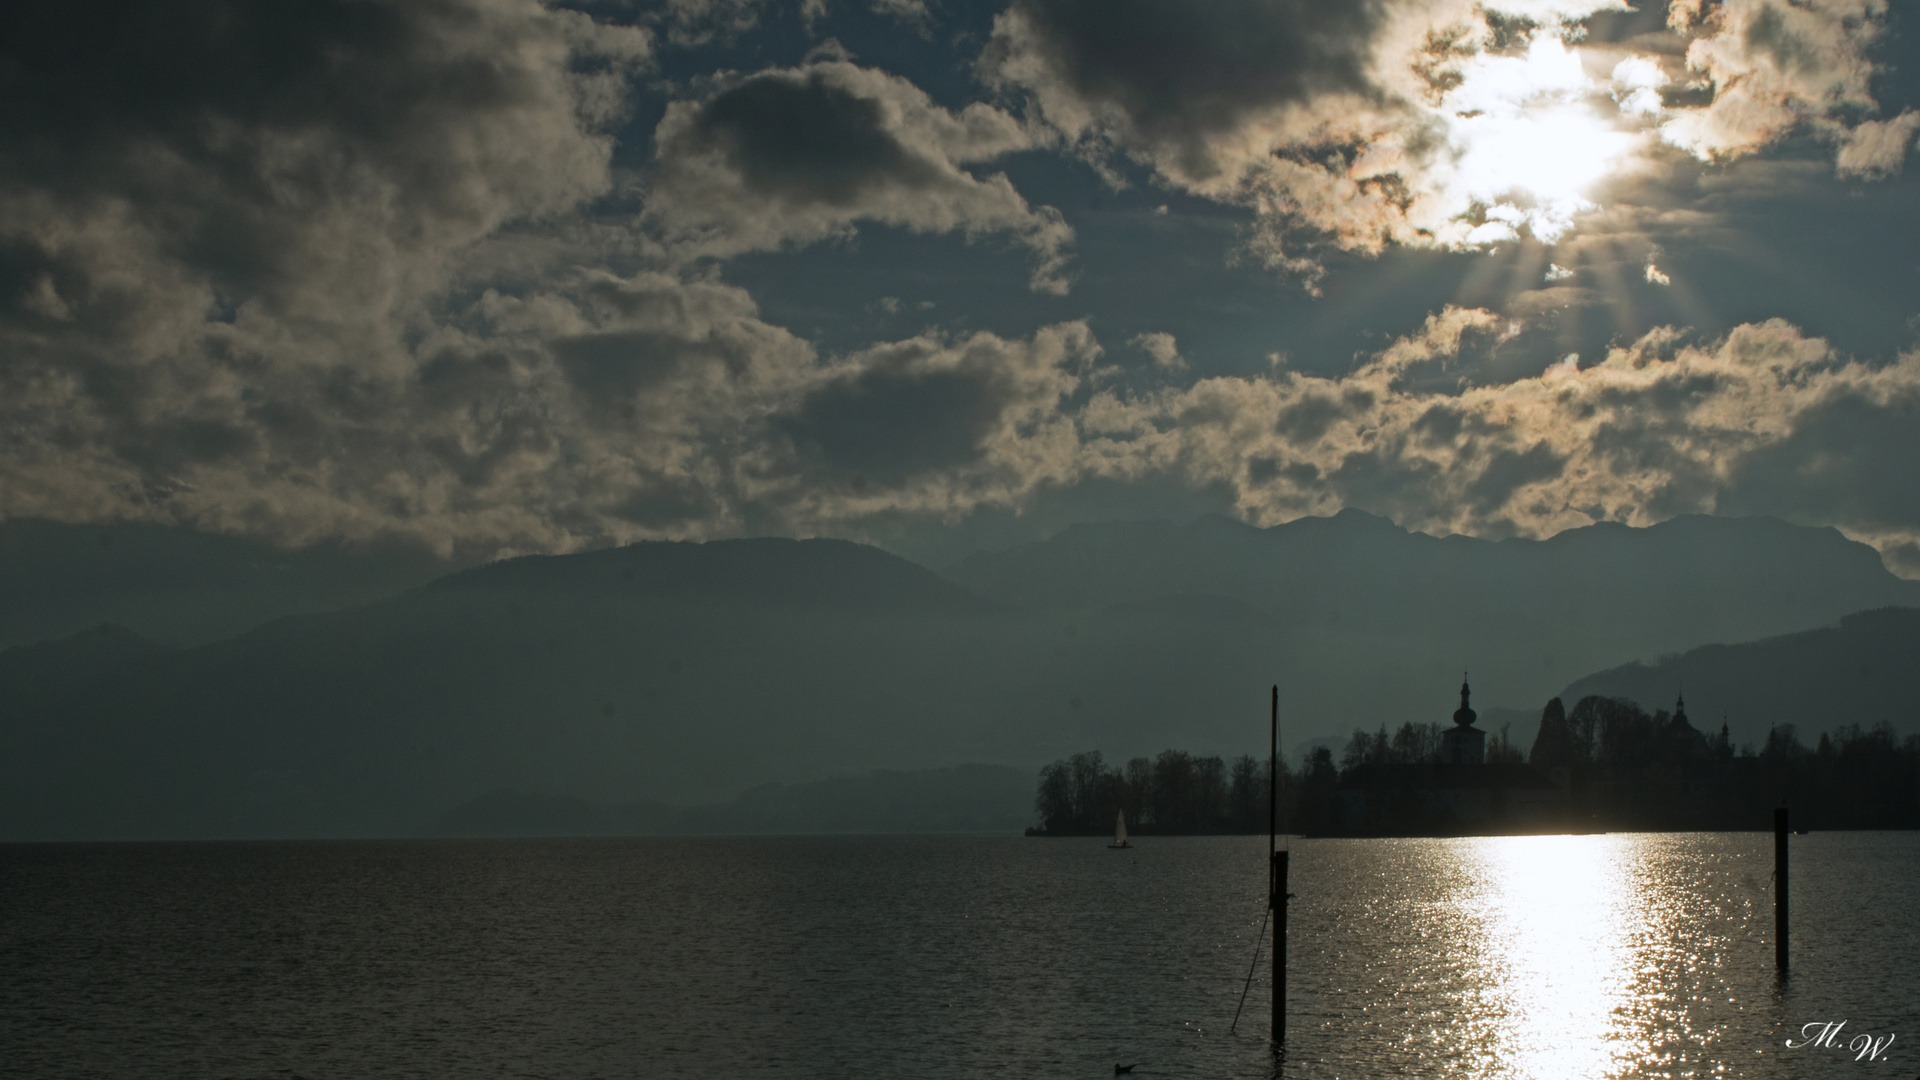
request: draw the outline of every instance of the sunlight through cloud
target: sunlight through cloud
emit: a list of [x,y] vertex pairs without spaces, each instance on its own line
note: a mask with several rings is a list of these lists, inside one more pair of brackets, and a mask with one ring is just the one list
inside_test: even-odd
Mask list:
[[1522,226],[1541,242],[1553,244],[1573,228],[1575,215],[1597,207],[1587,194],[1644,140],[1639,134],[1615,129],[1590,103],[1599,87],[1584,74],[1580,56],[1555,36],[1537,36],[1523,56],[1481,57],[1464,71],[1461,83],[1443,99],[1450,140],[1458,155],[1451,201],[1479,208],[1486,220],[1467,233],[1466,244],[1486,244],[1518,239]]

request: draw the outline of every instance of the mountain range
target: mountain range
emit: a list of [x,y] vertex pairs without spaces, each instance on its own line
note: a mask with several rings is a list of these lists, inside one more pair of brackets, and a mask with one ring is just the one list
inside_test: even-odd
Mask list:
[[231,637],[275,618],[368,603],[423,584],[464,566],[418,549],[396,545],[349,546],[321,544],[295,549],[173,526],[139,523],[72,525],[30,519],[0,521],[0,649],[69,636],[105,623],[122,626],[155,641],[187,647]]
[[[1598,525],[1541,541],[1429,538],[1352,511],[1261,530],[1224,520],[1075,527],[1042,544],[971,558],[942,575],[871,547],[831,539],[648,543],[575,555],[526,557],[452,572],[374,600],[288,614],[215,641],[161,640],[115,625],[0,652],[0,839],[409,835],[484,819],[488,805],[586,822],[735,801],[749,790],[882,770],[891,776],[974,763],[1025,770],[1077,750],[1102,748],[1112,760],[1172,747],[1228,755],[1265,749],[1267,684],[1282,685],[1287,746],[1342,738],[1352,728],[1446,719],[1456,706],[1459,669],[1469,667],[1483,727],[1513,721],[1515,739],[1548,696],[1598,687],[1663,706],[1682,675],[1695,717],[1727,715],[1736,739],[1754,739],[1788,716],[1815,730],[1799,704],[1655,659],[1702,646],[1837,626],[1832,656],[1898,630],[1899,613],[1841,619],[1864,609],[1920,605],[1920,585],[1888,574],[1873,551],[1830,531],[1755,519],[1683,518],[1645,529]],[[1880,660],[1850,719],[1911,724],[1909,675]],[[6,580],[33,580],[31,560],[15,559]],[[954,820],[983,820],[1000,810],[955,807]],[[1790,648],[1765,662],[1783,673],[1795,664]]]
[[1738,717],[1745,721],[1733,734],[1756,741],[1765,731],[1759,724],[1794,724],[1801,737],[1811,740],[1817,733],[1856,723],[1866,728],[1885,721],[1908,735],[1920,731],[1920,637],[1920,609],[1888,608],[1849,614],[1835,625],[1743,643],[1706,645],[1650,663],[1635,662],[1591,675],[1573,683],[1562,695],[1569,702],[1589,694],[1633,699],[1649,707],[1669,707],[1669,701],[1684,693],[1694,727],[1714,730]]
[[1831,529],[1798,527],[1777,520],[1683,516],[1642,529],[1606,522],[1539,540],[1427,536],[1354,509],[1328,518],[1305,518],[1263,530],[1220,517],[1203,517],[1184,527],[1161,523],[1071,527],[1046,542],[969,558],[946,572],[981,595],[1071,617],[1130,605],[1170,603],[1169,597],[1215,596],[1270,624],[1286,641],[1282,670],[1315,673],[1294,687],[1297,706],[1320,722],[1344,727],[1451,714],[1447,691],[1465,669],[1484,703],[1538,712],[1541,702],[1591,672],[1718,642],[1742,641],[1827,625],[1854,611],[1883,606],[1920,606],[1920,584],[1889,574],[1874,550]]

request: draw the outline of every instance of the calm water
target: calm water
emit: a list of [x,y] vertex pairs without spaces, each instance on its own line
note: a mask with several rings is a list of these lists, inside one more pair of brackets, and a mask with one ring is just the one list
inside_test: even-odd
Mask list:
[[[1142,1062],[1141,1076],[1270,1077],[1264,956],[1237,1033],[1228,1032],[1263,916],[1262,838],[1138,839],[1135,851],[1109,852],[1101,841],[923,837],[29,846],[0,847],[0,1074],[56,1077],[733,1077],[766,1073],[828,1077],[1110,1077],[1115,1062]],[[1813,834],[1794,841],[1794,975],[1783,989],[1772,977],[1770,834],[1699,834],[1433,840],[1292,842],[1291,1031],[1282,1075],[1308,1077],[1914,1076],[1920,1064],[1920,834]],[[1835,1048],[1784,1048],[1807,1022],[1847,1020]],[[1897,1036],[1878,1062],[1858,1061],[1840,1044],[1860,1033]]]

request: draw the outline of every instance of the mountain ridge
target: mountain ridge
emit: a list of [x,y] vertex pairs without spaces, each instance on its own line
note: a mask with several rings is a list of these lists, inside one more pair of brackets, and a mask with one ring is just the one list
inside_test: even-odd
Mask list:
[[1649,662],[1637,661],[1589,675],[1569,685],[1560,695],[1567,706],[1590,694],[1627,698],[1647,709],[1667,708],[1684,694],[1697,727],[1717,730],[1724,717],[1749,735],[1776,725],[1793,724],[1803,732],[1825,730],[1852,722],[1871,724],[1920,711],[1920,667],[1911,662],[1920,652],[1920,608],[1888,607],[1851,613],[1834,624],[1745,642],[1712,643]]
[[655,600],[732,600],[745,602],[880,607],[920,604],[956,610],[990,611],[1006,607],[978,596],[922,566],[876,547],[830,538],[795,539],[771,537],[707,541],[649,541],[569,555],[526,555],[451,573],[424,586],[426,590],[506,588],[604,592]]
[[[1569,575],[1541,541],[1507,547],[1463,538],[1414,540],[1435,559],[1364,579],[1368,562],[1409,542],[1391,522],[1352,516],[1298,526],[1309,548],[1347,557],[1328,573],[1300,574],[1300,561],[1267,560],[1295,576],[1289,605],[1233,581],[1243,566],[1202,564],[1186,592],[1141,589],[1071,610],[983,599],[885,551],[841,541],[663,542],[490,564],[359,607],[280,618],[231,638],[181,649],[100,628],[45,648],[0,651],[0,838],[61,839],[398,835],[491,791],[541,792],[596,804],[715,803],[768,783],[796,784],[852,770],[923,770],[965,761],[1021,768],[1094,747],[1118,759],[1177,748],[1227,756],[1264,749],[1269,685],[1281,685],[1288,745],[1414,722],[1444,722],[1456,706],[1461,667],[1470,665],[1477,708],[1514,725],[1580,679],[1666,652],[1632,636],[1667,612],[1645,609],[1646,583],[1622,591],[1603,574],[1573,583],[1607,604],[1505,592],[1482,604],[1487,551],[1519,553],[1535,578]],[[1852,579],[1856,595],[1873,595],[1887,576],[1861,575],[1858,551],[1780,523],[1681,525],[1691,550],[1714,553],[1727,537],[1771,533],[1782,552],[1835,552],[1843,566],[1805,565],[1791,585],[1834,605],[1819,583]],[[1781,551],[1714,569],[1671,557],[1664,573],[1695,572],[1708,598],[1754,589],[1753,565],[1780,565]],[[1137,537],[1181,539],[1178,526],[1084,531],[1086,544],[1113,546],[1100,574],[1137,556]],[[1610,660],[1563,674],[1536,661],[1543,647],[1586,643]],[[1228,553],[1264,531],[1214,521],[1188,531]],[[1604,529],[1583,541],[1612,552],[1641,532]]]
[[1717,641],[1738,641],[1828,624],[1854,611],[1886,606],[1920,606],[1920,584],[1895,577],[1873,549],[1828,528],[1801,527],[1775,519],[1684,516],[1643,528],[1604,522],[1539,540],[1428,536],[1350,508],[1330,517],[1304,518],[1262,530],[1223,519],[1074,526],[1046,541],[973,557],[947,570],[948,577],[991,599],[1020,601],[1067,617],[1184,594],[1222,595],[1259,610],[1328,668],[1357,683],[1375,679],[1339,650],[1388,651],[1401,658],[1406,679],[1393,706],[1377,697],[1351,719],[1372,726],[1360,713],[1411,708],[1420,690],[1466,668],[1476,673],[1487,701],[1514,708],[1532,707],[1588,673]]

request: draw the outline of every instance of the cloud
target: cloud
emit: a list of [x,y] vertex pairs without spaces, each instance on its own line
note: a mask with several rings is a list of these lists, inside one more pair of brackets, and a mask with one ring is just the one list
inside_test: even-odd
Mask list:
[[1449,305],[1440,312],[1428,315],[1421,329],[1397,339],[1361,369],[1363,376],[1401,379],[1422,365],[1441,364],[1460,357],[1468,341],[1495,342],[1508,339],[1518,333],[1519,327],[1484,309],[1460,307]]
[[1715,162],[1749,155],[1804,126],[1840,144],[1843,175],[1880,176],[1894,169],[1912,131],[1907,120],[1853,122],[1874,107],[1867,50],[1886,30],[1882,0],[1734,0],[1708,8],[1675,4],[1669,54],[1582,43],[1583,19],[1627,5],[1607,0],[1471,3],[1458,0],[1317,4],[1296,0],[1258,0],[1191,6],[1017,0],[999,19],[979,63],[984,77],[1076,153],[1122,184],[1121,157],[1145,167],[1156,183],[1255,212],[1248,253],[1314,288],[1326,248],[1374,256],[1392,245],[1470,250],[1530,238],[1552,245],[1597,211],[1608,180],[1657,171],[1679,151]]
[[1805,122],[1875,107],[1869,84],[1874,68],[1865,51],[1885,29],[1885,0],[1727,0],[1705,11],[1694,5],[1677,5],[1669,11],[1675,28],[1697,34],[1686,49],[1686,71],[1702,82],[1712,97],[1705,105],[1675,109],[1661,126],[1662,138],[1705,159],[1726,160],[1755,152]]
[[1046,327],[1024,342],[981,332],[958,338],[932,333],[854,353],[840,361],[797,402],[772,420],[772,428],[792,450],[804,478],[780,504],[783,517],[817,527],[846,526],[873,515],[905,513],[955,520],[982,506],[1017,508],[1043,487],[1068,483],[1075,479],[1077,442],[1074,423],[1065,410],[1068,397],[1082,386],[1102,351],[1084,321]]
[[700,47],[714,42],[729,43],[757,26],[766,0],[664,0],[651,15],[651,22],[664,28],[666,42],[681,48]]
[[[687,27],[737,25],[752,5],[678,6],[640,30],[515,0],[267,6],[207,1],[166,8],[9,8],[0,45],[10,108],[0,112],[0,516],[166,520],[294,542],[398,536],[479,556],[657,537],[844,532],[889,514],[955,520],[985,506],[1020,511],[1045,491],[1094,479],[1162,479],[1231,492],[1242,514],[1261,523],[1353,504],[1435,531],[1542,534],[1598,518],[1644,522],[1687,510],[1821,514],[1894,553],[1920,542],[1920,515],[1903,480],[1920,355],[1863,365],[1782,323],[1752,324],[1710,343],[1659,330],[1583,368],[1571,357],[1528,379],[1496,378],[1546,316],[1448,306],[1339,377],[1300,374],[1275,356],[1270,377],[1208,378],[1131,394],[1096,378],[1101,345],[1085,321],[1062,321],[1021,336],[946,329],[832,353],[771,322],[707,257],[843,238],[867,222],[932,233],[1010,238],[1032,252],[1036,288],[1062,290],[1070,229],[980,165],[1052,142],[1118,170],[1132,158],[1166,185],[1263,213],[1253,250],[1313,271],[1296,226],[1363,253],[1394,243],[1471,245],[1553,228],[1552,204],[1511,202],[1461,171],[1472,155],[1435,108],[1498,113],[1519,86],[1552,108],[1596,94],[1652,143],[1686,104],[1671,60],[1568,67],[1571,45],[1548,30],[1594,6],[1536,5],[1528,23],[1457,5],[1416,33],[1406,5],[1243,5],[1238,23],[1206,7],[1146,11],[1147,37],[1072,5],[1012,8],[1001,20],[989,69],[1001,88],[1028,96],[1026,119],[984,103],[948,110],[899,77],[834,59],[701,82],[664,110],[641,222],[616,218],[613,139],[637,78],[683,8]],[[1864,178],[1897,170],[1917,122],[1903,115],[1848,127],[1837,167]],[[1169,374],[1186,364],[1172,335],[1152,331],[1127,342]],[[1261,55],[1301,56],[1300,69],[1223,80],[1209,63],[1255,65]],[[1540,296],[1562,306],[1577,297],[1565,284]],[[1689,34],[1721,36],[1725,25],[1689,22]]]
[[1169,371],[1178,371],[1187,369],[1187,362],[1179,353],[1176,340],[1173,335],[1163,332],[1152,332],[1136,335],[1129,343],[1147,354],[1157,368]]
[[1193,187],[1232,182],[1248,149],[1243,145],[1249,126],[1283,124],[1287,113],[1329,94],[1364,94],[1368,89],[1369,39],[1380,16],[1378,3],[1225,2],[1188,8],[1142,2],[1100,3],[1072,0],[1064,3],[1016,3],[996,20],[993,40],[981,64],[998,84],[1027,91],[1039,116],[1085,150],[1096,154],[1106,140],[1149,158],[1164,175]]
[[927,32],[932,16],[928,0],[870,0],[869,6],[875,13],[887,16],[915,28],[924,36]]
[[0,408],[10,435],[0,447],[0,514],[76,520],[119,517],[188,522],[209,530],[253,533],[296,544],[322,538],[410,537],[441,550],[486,555],[502,551],[563,550],[596,540],[641,535],[694,535],[738,525],[742,471],[754,471],[753,424],[800,393],[817,366],[812,346],[758,319],[751,301],[738,288],[647,273],[625,278],[589,270],[548,291],[514,297],[488,290],[451,325],[428,329],[413,350],[379,364],[328,365],[300,362],[308,341],[284,342],[245,326],[209,332],[188,348],[133,370],[107,369],[21,382]]
[[[512,295],[490,290],[422,340],[404,362],[362,369],[291,363],[240,332],[114,380],[117,406],[78,378],[25,383],[1,402],[0,515],[82,520],[129,518],[188,522],[207,530],[256,534],[291,543],[398,536],[469,556],[568,549],[645,538],[702,538],[768,529],[806,536],[883,512],[959,517],[982,505],[1014,506],[1044,485],[1072,478],[1076,441],[1062,402],[1080,386],[1099,349],[1083,323],[1045,328],[1026,340],[930,333],[832,358],[762,318],[741,288],[657,272],[579,270],[538,291]],[[244,373],[221,369],[213,358],[223,348],[248,355]]]
[[9,102],[0,129],[0,515],[177,520],[293,540],[406,532],[440,545],[565,541],[566,528],[514,504],[539,492],[522,486],[570,452],[557,428],[557,363],[529,344],[481,341],[482,310],[455,292],[482,293],[517,235],[534,262],[505,276],[546,276],[578,213],[613,188],[610,129],[623,117],[629,80],[651,61],[649,33],[514,0],[265,5],[205,3],[9,7],[0,41]]
[[1030,206],[1002,173],[980,178],[963,168],[1033,146],[1031,136],[1012,116],[979,102],[953,113],[932,103],[925,93],[902,78],[837,59],[794,68],[769,70],[731,81],[703,99],[672,102],[656,131],[658,166],[648,201],[647,218],[683,255],[725,256],[847,236],[863,220],[929,233],[1010,234],[1034,253],[1033,289],[1064,294],[1064,267],[1073,232],[1055,209]]
[[1657,330],[1582,370],[1571,357],[1532,379],[1466,387],[1438,385],[1423,370],[1457,361],[1474,334],[1497,333],[1502,320],[1486,311],[1447,309],[1343,378],[1283,372],[1270,378],[1214,378],[1137,397],[1104,390],[1081,413],[1087,474],[1126,479],[1172,474],[1193,485],[1227,485],[1245,518],[1263,524],[1357,505],[1426,532],[1542,536],[1599,519],[1645,525],[1683,512],[1765,514],[1839,526],[1890,551],[1920,537],[1920,476],[1901,477],[1920,456],[1912,415],[1920,400],[1920,351],[1877,366],[1837,356],[1826,343],[1778,320],[1741,326],[1718,341],[1691,343],[1673,329]]
[[1063,143],[1098,164],[1117,151],[1148,167],[1160,183],[1222,202],[1252,207],[1261,221],[1249,250],[1270,265],[1314,279],[1316,243],[1374,255],[1390,244],[1463,248],[1509,240],[1526,231],[1551,239],[1586,205],[1576,191],[1629,151],[1635,135],[1611,128],[1585,107],[1602,90],[1554,31],[1568,21],[1618,4],[1603,0],[1504,5],[1521,11],[1512,19],[1465,2],[1322,4],[1275,0],[1176,8],[1150,4],[1016,4],[1000,17],[980,66],[991,84],[1026,99],[1029,114],[1059,133]]
[[618,117],[626,76],[649,59],[648,35],[529,3],[315,4],[286,8],[206,0],[159,9],[137,4],[78,12],[50,4],[15,8],[6,32],[9,107],[0,129],[8,161],[0,178],[0,274],[26,278],[0,314],[0,325],[71,348],[138,361],[174,348],[211,314],[229,323],[284,319],[336,323],[396,312],[443,285],[472,244],[505,226],[563,213],[609,190],[611,141],[601,132]]
[[[1042,329],[1026,339],[932,333],[834,358],[763,318],[749,295],[601,214],[615,188],[610,131],[622,120],[632,80],[652,62],[653,34],[514,0],[439,0],[420,4],[322,3],[291,8],[209,2],[99,14],[51,7],[12,9],[1,70],[15,77],[0,134],[0,517],[167,520],[292,542],[398,536],[478,556],[653,537],[705,537],[768,528],[802,534],[888,506],[948,515],[1019,498],[1072,466],[1072,426],[1058,411],[1100,350],[1082,323]],[[1070,233],[1052,212],[1028,206],[1001,176],[978,179],[960,168],[1031,144],[1018,123],[986,105],[948,112],[900,79],[838,62],[741,78],[668,110],[665,177],[649,207],[677,198],[708,213],[695,231],[720,252],[802,241],[873,219],[928,230],[1011,234],[1035,250],[1040,288],[1056,284]],[[710,170],[705,194],[673,186],[679,167]]]
[[1889,121],[1863,121],[1843,138],[1836,156],[1836,172],[1842,177],[1881,179],[1896,175],[1902,170],[1906,153],[1914,140],[1916,129],[1920,129],[1920,112],[1905,111]]

